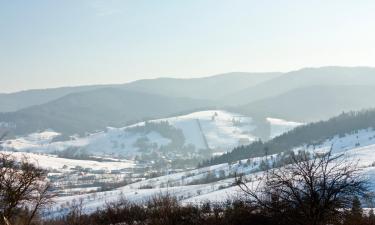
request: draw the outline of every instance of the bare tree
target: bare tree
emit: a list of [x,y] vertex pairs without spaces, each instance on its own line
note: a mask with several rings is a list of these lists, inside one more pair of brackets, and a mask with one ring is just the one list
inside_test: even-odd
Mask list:
[[301,151],[299,154],[292,154],[292,163],[278,168],[274,168],[266,171],[260,182],[249,182],[243,177],[236,178],[237,183],[242,190],[248,195],[253,203],[257,205],[263,210],[270,213],[274,217],[278,216],[294,224],[309,225],[319,225],[326,224],[333,221],[340,216],[344,209],[349,208],[354,195],[363,195],[367,190],[366,181],[359,176],[359,171],[356,163],[348,163],[342,155],[338,156],[333,156],[330,152],[323,154],[317,154],[311,155]]
[[47,174],[46,171],[31,163],[29,159],[25,157],[20,160],[15,159],[11,154],[0,153],[0,217],[0,224],[4,224],[8,223],[15,224],[15,223],[20,224],[30,225],[40,209],[50,204],[53,196],[51,192],[51,185],[46,178]]

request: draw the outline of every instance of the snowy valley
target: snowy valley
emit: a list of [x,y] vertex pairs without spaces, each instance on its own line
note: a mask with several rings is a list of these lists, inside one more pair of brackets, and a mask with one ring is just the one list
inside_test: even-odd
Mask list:
[[[56,213],[58,214],[69,211],[68,206],[80,200],[84,202],[86,212],[92,212],[97,208],[103,207],[106,203],[118,200],[119,196],[135,202],[142,202],[161,194],[170,194],[186,204],[202,204],[209,201],[214,202],[224,202],[228,199],[235,199],[243,194],[239,187],[235,185],[235,176],[240,174],[244,175],[255,183],[262,178],[265,170],[271,168],[281,162],[287,156],[286,152],[262,157],[244,159],[237,162],[221,164],[158,177],[144,180],[130,184],[124,186],[114,190],[103,192],[63,197],[57,198],[58,206],[53,209],[52,216]],[[371,186],[375,187],[375,150],[375,130],[371,129],[365,129],[342,137],[336,136],[316,146],[299,146],[292,151],[326,152],[332,149],[332,154],[344,154],[345,159],[354,163],[358,163],[361,173],[372,181]]]

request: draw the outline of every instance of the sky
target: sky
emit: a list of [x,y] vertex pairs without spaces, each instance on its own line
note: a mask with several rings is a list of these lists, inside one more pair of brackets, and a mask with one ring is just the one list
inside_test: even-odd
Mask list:
[[28,89],[94,84],[123,83],[140,79],[162,77],[173,77],[180,78],[199,77],[235,71],[252,72],[278,71],[283,72],[309,67],[332,66],[375,66],[375,1],[371,0],[198,0],[14,0],[0,0],[0,93],[6,93]]

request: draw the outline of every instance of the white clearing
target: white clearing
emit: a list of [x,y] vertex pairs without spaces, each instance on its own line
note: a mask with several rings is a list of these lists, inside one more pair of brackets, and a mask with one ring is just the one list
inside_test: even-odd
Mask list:
[[11,152],[1,151],[1,153],[10,154],[16,158],[21,159],[25,157],[33,163],[44,169],[53,170],[53,169],[62,170],[62,169],[67,170],[79,166],[83,168],[101,169],[106,170],[116,170],[126,168],[131,168],[135,165],[133,161],[125,160],[101,162],[90,160],[81,160],[61,158],[53,155],[39,154],[34,153],[16,152]]

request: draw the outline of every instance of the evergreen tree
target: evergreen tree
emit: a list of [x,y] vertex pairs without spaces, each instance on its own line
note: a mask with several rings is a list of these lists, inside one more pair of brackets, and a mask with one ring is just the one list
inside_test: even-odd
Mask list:
[[375,225],[375,216],[374,211],[372,208],[369,212],[368,219],[368,224],[371,225]]
[[356,196],[355,196],[352,201],[352,206],[350,212],[348,212],[347,216],[346,216],[344,224],[347,225],[355,225],[362,224],[363,222],[363,212],[359,198]]
[[355,218],[361,218],[363,213],[362,206],[361,208],[361,203],[358,197],[356,195],[353,199],[351,211],[351,215]]

